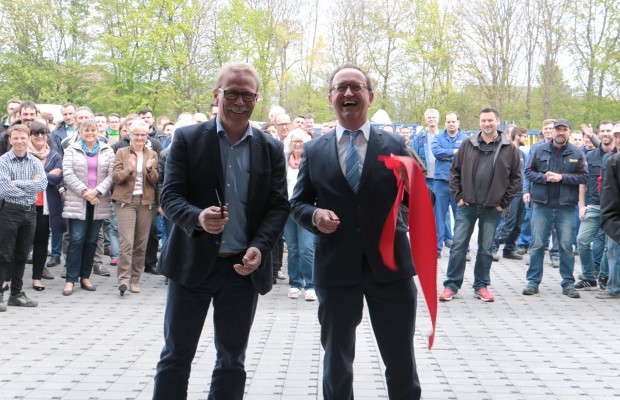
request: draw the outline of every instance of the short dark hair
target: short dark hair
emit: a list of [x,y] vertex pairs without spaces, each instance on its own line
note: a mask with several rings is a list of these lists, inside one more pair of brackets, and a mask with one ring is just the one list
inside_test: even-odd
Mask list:
[[526,128],[519,126],[514,126],[511,131],[511,135],[510,139],[513,140],[519,135],[526,135],[528,134],[528,130]]
[[46,120],[47,123],[52,124],[54,120],[54,117],[52,113],[48,112],[42,112],[41,115],[42,118]]
[[490,107],[485,107],[481,109],[479,113],[479,117],[482,113],[487,113],[491,112],[495,114],[496,117],[499,121],[499,113],[496,108]]
[[446,118],[449,115],[455,115],[457,119],[457,121],[460,119],[459,114],[455,111],[448,111],[446,114]]
[[120,121],[120,115],[117,113],[113,113],[109,115],[108,118],[109,119],[110,117],[114,117],[119,118]]
[[307,113],[305,116],[305,119],[314,119],[314,117],[311,113]]
[[331,89],[333,85],[333,80],[336,74],[342,70],[347,69],[354,69],[360,71],[364,76],[366,80],[366,86],[368,91],[371,92],[373,91],[372,87],[372,83],[370,78],[368,74],[358,66],[354,64],[350,63],[346,63],[335,69],[332,73],[330,77],[329,84],[329,91],[331,94]]
[[173,125],[174,127],[175,123],[171,121],[167,121],[169,122],[164,123],[162,127],[165,130],[166,127],[170,125]]
[[49,134],[50,132],[48,128],[47,124],[44,123],[40,121],[35,121],[31,124],[30,129],[30,135],[31,135],[42,132],[46,134]]
[[77,107],[74,103],[69,102],[67,103],[66,103],[61,106],[61,110],[65,108],[72,107],[73,107],[74,111],[75,111]]
[[21,100],[16,98],[11,98],[7,100],[6,105],[7,107],[10,104],[15,103],[20,104],[21,102]]
[[26,125],[22,124],[14,124],[8,128],[8,137],[10,138],[12,134],[12,132],[16,131],[20,131],[30,135],[30,130]]
[[609,120],[602,120],[599,124],[599,128],[600,130],[600,126],[605,124],[609,124],[614,125],[615,123],[613,121]]
[[95,114],[94,117],[106,117],[106,121],[107,119],[107,118],[104,113],[99,112]]
[[143,108],[138,111],[138,115],[143,115],[148,113],[152,113],[150,114],[154,115],[152,110],[148,108]]
[[20,115],[23,108],[30,108],[34,109],[37,114],[39,111],[35,103],[31,101],[27,100],[21,102],[19,107],[17,111]]

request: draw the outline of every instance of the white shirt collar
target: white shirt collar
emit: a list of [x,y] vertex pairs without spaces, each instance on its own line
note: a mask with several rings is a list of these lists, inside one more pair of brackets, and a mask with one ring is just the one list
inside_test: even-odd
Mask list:
[[[370,129],[370,123],[371,122],[367,121],[359,128],[355,130],[361,130],[367,142],[369,141]],[[344,134],[345,128],[343,127],[338,123],[337,122],[336,131],[336,138],[339,143],[341,139]]]

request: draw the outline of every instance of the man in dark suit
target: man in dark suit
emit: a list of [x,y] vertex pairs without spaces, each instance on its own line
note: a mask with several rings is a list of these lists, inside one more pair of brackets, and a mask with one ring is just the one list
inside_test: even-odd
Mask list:
[[249,119],[256,104],[259,86],[258,72],[249,64],[228,64],[220,71],[213,94],[219,106],[219,114],[216,119],[177,130],[167,158],[166,174],[161,196],[161,205],[168,218],[175,224],[163,250],[158,268],[169,280],[168,294],[164,323],[165,345],[158,363],[153,400],[185,400],[192,362],[209,306],[213,301],[214,339],[217,355],[208,398],[212,400],[243,399],[246,374],[244,367],[245,353],[259,293],[264,295],[273,287],[270,253],[282,231],[290,210],[287,198],[285,165],[282,145],[249,124]]
[[356,328],[362,320],[364,296],[368,305],[372,325],[386,369],[389,399],[419,399],[421,391],[415,363],[413,338],[415,321],[417,289],[411,277],[415,274],[406,227],[401,217],[398,218],[394,244],[394,254],[398,270],[392,271],[383,263],[378,245],[384,224],[397,195],[397,182],[393,172],[377,159],[379,155],[410,156],[403,141],[399,136],[380,131],[370,126],[367,113],[374,96],[369,76],[356,65],[343,65],[331,75],[329,100],[338,118],[337,128],[305,145],[297,183],[291,202],[294,219],[304,227],[316,232],[314,282],[319,302],[319,321],[321,325],[321,341],[325,350],[323,384],[323,392],[325,400],[342,400],[353,399],[353,376],[352,365],[355,354]]

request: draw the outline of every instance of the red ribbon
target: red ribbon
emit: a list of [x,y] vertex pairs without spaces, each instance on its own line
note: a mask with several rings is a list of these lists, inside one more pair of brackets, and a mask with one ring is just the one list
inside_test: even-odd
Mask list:
[[413,260],[430,315],[432,326],[432,330],[429,336],[428,350],[432,348],[434,341],[437,312],[437,238],[434,213],[430,195],[427,188],[424,174],[418,164],[411,157],[390,155],[391,156],[379,156],[379,160],[384,162],[387,168],[393,170],[398,182],[398,192],[394,203],[384,225],[379,245],[384,264],[394,272],[398,269],[394,256],[394,241],[396,225],[399,209],[404,196],[405,180],[401,179],[401,171],[406,170],[408,179],[409,205],[409,228],[410,242]]

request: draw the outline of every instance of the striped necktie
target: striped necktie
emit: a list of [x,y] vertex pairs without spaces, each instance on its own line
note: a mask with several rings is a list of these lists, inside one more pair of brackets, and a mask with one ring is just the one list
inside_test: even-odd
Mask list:
[[357,136],[362,131],[353,131],[345,130],[343,134],[349,135],[350,141],[347,151],[345,161],[346,178],[349,184],[355,193],[357,193],[359,188],[361,173],[360,159],[356,142]]

